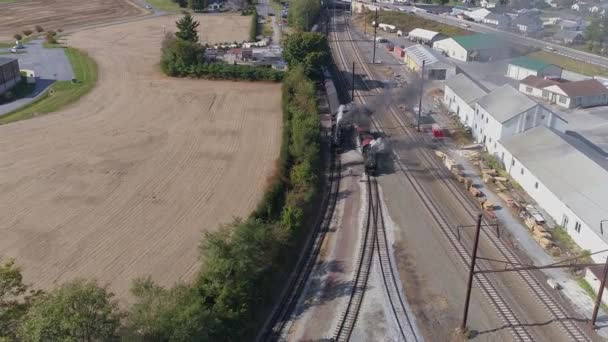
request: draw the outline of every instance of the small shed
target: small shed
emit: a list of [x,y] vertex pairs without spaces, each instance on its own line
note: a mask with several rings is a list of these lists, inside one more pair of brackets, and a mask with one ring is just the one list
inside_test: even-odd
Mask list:
[[516,80],[521,80],[531,75],[540,77],[561,78],[562,68],[556,65],[550,64],[543,61],[525,56],[521,56],[513,59],[509,63],[506,76]]
[[405,49],[405,53],[404,62],[409,69],[416,72],[422,69],[423,62],[425,66],[425,79],[444,80],[456,74],[456,67],[450,63],[446,62],[438,53],[420,44],[417,45],[411,46]]
[[555,42],[567,45],[578,45],[584,43],[585,40],[583,32],[577,31],[564,30],[560,30],[554,34],[551,39]]
[[549,92],[549,100],[553,103],[565,108],[583,108],[595,106],[608,105],[608,89],[596,79],[589,79],[587,80],[565,83],[549,86],[544,89]]

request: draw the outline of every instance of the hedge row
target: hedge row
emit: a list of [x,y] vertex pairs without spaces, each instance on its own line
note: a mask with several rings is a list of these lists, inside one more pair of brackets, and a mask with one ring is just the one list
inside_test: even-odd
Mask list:
[[282,80],[284,72],[267,67],[262,67],[246,65],[239,65],[223,63],[199,63],[187,66],[179,63],[166,66],[165,70],[168,75],[182,77],[188,76],[193,77],[209,79],[238,80],[259,81],[269,81],[278,82]]
[[253,42],[255,42],[257,38],[258,17],[258,15],[257,10],[254,10],[252,15],[251,18],[250,30],[249,35],[249,40]]

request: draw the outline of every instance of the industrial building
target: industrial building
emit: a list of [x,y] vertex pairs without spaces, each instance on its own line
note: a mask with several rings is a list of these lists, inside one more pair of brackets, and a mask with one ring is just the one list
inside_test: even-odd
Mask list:
[[[494,153],[514,180],[562,227],[566,230],[576,243],[584,249],[594,252],[608,249],[608,224],[601,225],[601,221],[608,218],[608,201],[605,196],[608,192],[608,163],[593,147],[574,137],[541,125],[519,134],[504,137],[499,140],[498,147]],[[604,262],[607,252],[591,255],[596,262]]]
[[542,125],[556,129],[562,132],[566,130],[567,122],[556,114],[521,93],[516,89],[509,85],[504,85],[495,89],[478,100],[475,105],[475,111],[473,119],[472,134],[476,141],[482,144],[490,154],[494,154],[497,148],[497,142],[505,137],[521,133],[538,126]]
[[0,95],[4,93],[14,87],[21,79],[20,71],[18,61],[17,59],[2,57],[0,57]]
[[514,58],[514,59],[509,63],[506,76],[516,80],[522,80],[531,75],[545,78],[553,78],[557,79],[561,78],[562,68],[556,65],[550,64],[540,60],[524,56]]
[[408,39],[420,43],[431,45],[435,42],[446,38],[446,36],[441,34],[438,32],[417,28],[408,33]]
[[475,113],[475,102],[488,93],[479,85],[464,74],[461,73],[446,80],[444,88],[444,102],[450,112],[455,113],[458,117],[461,123],[466,127],[472,127]]
[[456,67],[450,63],[443,60],[444,58],[434,51],[422,45],[418,44],[404,49],[404,60],[405,64],[410,70],[418,72],[422,67],[424,62],[425,71],[424,75],[425,79],[438,80],[444,80],[456,75]]
[[507,57],[510,51],[508,45],[500,39],[495,34],[472,34],[474,35],[457,36],[450,38],[441,40],[433,43],[433,48],[441,51],[450,57],[463,61],[489,61]]

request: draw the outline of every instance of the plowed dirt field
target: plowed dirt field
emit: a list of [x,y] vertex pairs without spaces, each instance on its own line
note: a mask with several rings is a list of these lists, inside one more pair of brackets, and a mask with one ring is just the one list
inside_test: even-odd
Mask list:
[[66,29],[121,18],[131,17],[143,14],[147,12],[131,0],[20,0],[13,2],[0,4],[0,41],[10,41],[15,33],[21,33],[25,28],[34,31],[35,25],[40,25],[47,30]]
[[[68,43],[89,53],[99,64],[99,82],[95,89],[76,104],[60,112],[0,126],[0,256],[14,257],[23,268],[26,281],[45,289],[75,277],[93,277],[110,286],[122,300],[128,300],[128,287],[134,277],[149,275],[164,285],[191,278],[198,268],[198,245],[204,231],[213,230],[233,217],[247,215],[261,198],[265,185],[279,151],[281,125],[280,84],[211,81],[169,78],[161,74],[158,67],[160,43],[165,29],[172,27],[177,17],[162,17],[89,30],[68,37]],[[247,28],[241,31],[214,26],[221,17],[215,16],[213,20],[200,20],[204,33],[221,41],[244,40],[247,36]]]

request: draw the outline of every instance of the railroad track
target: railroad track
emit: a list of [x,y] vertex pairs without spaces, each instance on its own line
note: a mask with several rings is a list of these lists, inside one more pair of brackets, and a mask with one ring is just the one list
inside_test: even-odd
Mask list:
[[360,311],[366,288],[372,264],[377,231],[378,219],[377,211],[379,206],[375,192],[377,192],[377,184],[375,179],[367,174],[367,189],[368,205],[366,221],[359,253],[355,267],[355,274],[347,306],[342,315],[339,324],[336,329],[334,340],[345,342],[349,340],[357,320]]
[[[448,223],[443,214],[437,209],[438,207],[429,197],[423,189],[418,180],[412,177],[407,167],[395,154],[398,166],[406,177],[427,209],[438,225],[444,236],[448,241],[453,251],[458,255],[461,262],[466,269],[470,262],[470,257],[464,245],[460,242]],[[482,291],[486,297],[493,306],[498,315],[510,329],[513,336],[517,341],[532,341],[534,340],[525,326],[523,326],[513,311],[494,286],[485,275],[477,275],[476,280],[477,285]],[[352,36],[347,25],[341,25],[347,29],[345,31],[348,36],[347,41],[351,42],[353,52],[355,57],[363,67],[367,75],[371,75],[353,43]],[[335,37],[334,42],[340,58],[343,70],[348,70],[348,64],[337,34],[334,32]],[[362,104],[366,104],[367,101],[365,96],[361,96],[361,91],[356,90],[355,93]],[[373,123],[379,131],[383,131],[381,125],[373,118]],[[363,85],[369,91],[371,91],[364,80],[362,80]],[[348,82],[343,79],[343,83]]]
[[[418,333],[414,326],[413,320],[409,315],[405,300],[400,290],[401,285],[395,272],[385,226],[378,184],[375,178],[368,176],[367,182],[368,202],[367,217],[355,273],[353,286],[347,307],[342,315],[334,337],[335,341],[348,341],[354,327],[362,302],[371,266],[374,253],[377,257],[379,270],[381,274],[384,287],[393,316],[397,324],[399,333],[402,341],[420,341]],[[347,59],[339,48],[340,59],[344,67]],[[338,72],[339,83],[344,87],[346,83],[343,76]],[[338,41],[337,34],[334,41]]]
[[[530,271],[519,271],[518,275],[531,292],[550,315],[552,319],[558,321],[563,331],[574,341],[591,341],[584,331],[568,317],[567,310],[550,295],[546,289]],[[459,199],[458,202],[473,219],[479,211],[464,191],[455,181],[446,168],[426,149],[417,149],[417,153],[426,164],[438,181],[444,184],[454,196]],[[485,297],[488,298],[503,321],[511,326],[512,333],[516,339],[524,341],[532,340],[531,335],[524,328],[487,278],[478,274],[476,281],[482,287]],[[454,234],[447,222],[438,211],[415,178],[411,177],[407,169],[395,153],[399,167],[410,182],[417,190],[418,195],[424,197],[425,206],[431,211],[433,216],[441,228],[446,227],[449,231],[444,232],[444,236],[454,239]],[[511,249],[491,231],[483,229],[482,234],[506,261],[513,263],[522,263]],[[416,142],[424,144],[423,138],[411,129],[412,125],[408,125],[398,114],[395,108],[391,105],[390,112],[399,124],[400,129]],[[360,55],[348,26],[346,25],[346,32],[356,57],[368,76],[372,75]],[[377,129],[382,130],[381,124],[374,120]],[[365,103],[365,97],[359,96],[362,102]],[[484,224],[487,228],[488,222],[484,218]],[[366,82],[362,80],[363,85],[368,89]],[[468,258],[461,257],[461,261]],[[469,264],[465,261],[465,266]],[[452,242],[453,248],[456,248]]]
[[284,340],[288,331],[287,327],[290,322],[291,316],[298,302],[304,291],[307,282],[316,262],[326,234],[333,219],[335,208],[337,202],[341,177],[341,160],[332,148],[330,159],[331,166],[328,179],[329,185],[329,192],[323,197],[323,201],[320,207],[325,209],[323,216],[318,217],[313,234],[312,240],[306,248],[305,253],[296,267],[296,272],[287,288],[286,295],[284,295],[273,314],[263,334],[256,339],[259,341],[271,341]]

